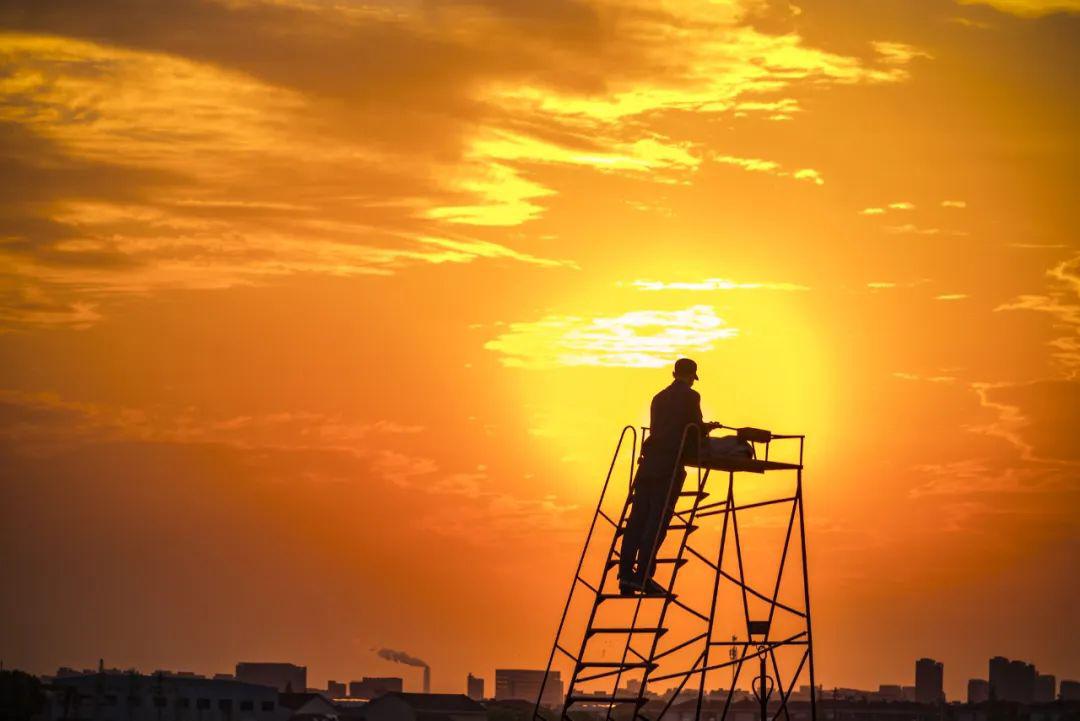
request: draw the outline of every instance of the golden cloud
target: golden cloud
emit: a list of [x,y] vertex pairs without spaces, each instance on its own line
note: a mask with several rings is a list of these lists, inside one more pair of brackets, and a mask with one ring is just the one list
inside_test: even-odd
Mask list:
[[1080,13],[1080,0],[958,0],[961,4],[972,5],[979,4],[988,5],[1002,12],[1022,17],[1039,17],[1055,13]]
[[485,348],[500,354],[502,364],[512,367],[543,368],[566,366],[642,367],[661,367],[686,354],[711,350],[716,342],[736,336],[738,331],[716,315],[712,306],[696,305],[682,310],[635,310],[616,316],[587,318],[575,316],[549,315],[537,321],[511,323],[508,331],[485,344]]
[[[536,168],[570,166],[664,183],[689,183],[703,160],[702,138],[674,136],[663,121],[667,113],[728,114],[786,120],[802,110],[792,91],[799,87],[902,82],[919,50],[896,43],[876,43],[877,57],[866,60],[809,47],[796,33],[768,34],[745,23],[750,4],[695,1],[656,5],[635,0],[603,0],[573,8],[543,7],[527,25],[500,5],[390,11],[306,3],[189,3],[182,1],[144,18],[137,37],[101,18],[124,10],[107,2],[94,13],[75,6],[66,14],[7,13],[8,26],[24,30],[0,34],[0,60],[9,71],[0,80],[0,122],[18,130],[14,139],[0,138],[29,181],[12,184],[46,196],[14,205],[13,241],[0,256],[0,320],[13,324],[91,324],[99,317],[103,295],[167,288],[219,288],[291,274],[385,275],[419,263],[459,263],[497,257],[542,266],[573,265],[517,251],[490,238],[462,236],[461,230],[518,226],[542,217],[546,200],[559,192]],[[771,160],[719,156],[716,161],[821,185],[824,180],[815,168],[786,168]],[[195,12],[204,32],[178,35],[173,18]],[[252,35],[243,48],[219,41],[240,27]],[[77,173],[84,187],[74,191],[53,176]],[[356,75],[342,83],[343,67]],[[283,67],[283,53],[298,60]]]
[[65,38],[6,33],[0,35],[0,60],[9,70],[0,80],[0,120],[17,123],[50,140],[77,157],[176,170],[209,181],[221,182],[223,175],[234,177],[247,159],[296,159],[311,156],[341,159],[357,149],[335,149],[289,131],[290,122],[299,119],[307,103],[299,93],[267,85],[220,67],[159,53],[136,51]]
[[807,180],[817,185],[823,185],[824,181],[818,171],[806,168],[793,171],[784,170],[777,162],[755,158],[744,158],[727,155],[714,155],[712,159],[717,162],[737,166],[752,172],[761,172],[783,177],[791,177],[798,180]]
[[798,291],[809,290],[807,286],[797,284],[781,282],[738,282],[726,279],[716,278],[709,278],[701,281],[681,282],[671,282],[647,280],[634,280],[631,285],[639,290],[650,291],[672,290],[687,291],[760,290]]
[[1069,377],[1076,377],[1080,372],[1080,254],[1056,264],[1045,273],[1050,280],[1050,287],[1046,293],[1023,294],[1014,300],[997,306],[994,311],[1007,311],[1024,310],[1047,314],[1057,320],[1057,327],[1065,333],[1050,341],[1048,345],[1052,348],[1051,355],[1062,367]]
[[885,231],[892,234],[908,234],[931,235],[937,235],[941,233],[941,229],[930,227],[921,227],[909,223],[895,226],[885,226]]
[[908,44],[898,42],[882,41],[875,41],[872,44],[877,53],[883,57],[886,62],[898,65],[904,65],[917,58],[932,59],[932,55],[924,50]]
[[[478,196],[485,202],[476,205],[436,207],[425,212],[427,217],[474,225],[517,225],[538,217],[543,211],[542,207],[529,201],[555,194],[554,190],[526,179],[516,165],[525,163],[575,165],[605,172],[622,172],[644,174],[667,170],[692,171],[700,164],[700,159],[692,154],[688,143],[674,144],[655,137],[644,138],[631,143],[610,142],[607,151],[570,148],[538,138],[501,131],[492,131],[472,140],[466,154],[470,161],[464,177],[451,177],[443,183],[448,187]],[[455,175],[461,175],[462,168],[450,171]],[[668,175],[660,173],[658,179],[664,180]]]

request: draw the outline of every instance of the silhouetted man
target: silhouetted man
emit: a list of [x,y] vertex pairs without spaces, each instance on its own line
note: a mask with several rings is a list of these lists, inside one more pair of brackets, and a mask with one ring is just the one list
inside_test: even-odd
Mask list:
[[664,593],[664,589],[652,579],[655,555],[662,543],[686,474],[682,459],[678,458],[684,432],[688,424],[695,424],[701,433],[690,430],[685,449],[686,456],[696,455],[703,436],[721,424],[703,422],[699,394],[692,387],[697,377],[697,365],[693,360],[682,358],[675,362],[672,383],[654,396],[651,404],[649,437],[643,443],[634,489],[631,508],[621,547],[619,577],[620,593],[627,595],[642,591],[649,594]]

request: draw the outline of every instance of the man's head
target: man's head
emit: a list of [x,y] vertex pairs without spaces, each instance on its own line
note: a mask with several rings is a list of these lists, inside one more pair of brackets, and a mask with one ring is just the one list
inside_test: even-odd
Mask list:
[[673,378],[684,382],[691,386],[698,379],[696,362],[687,358],[680,358],[674,363]]

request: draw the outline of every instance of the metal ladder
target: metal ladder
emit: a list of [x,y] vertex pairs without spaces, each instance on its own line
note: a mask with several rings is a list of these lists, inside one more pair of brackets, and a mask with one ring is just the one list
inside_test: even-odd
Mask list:
[[[655,565],[671,567],[665,593],[624,595],[610,588],[611,570],[619,565],[618,543],[625,530],[636,481],[635,466],[638,459],[638,429],[628,425],[620,433],[557,629],[534,710],[533,721],[551,721],[542,711],[545,692],[558,654],[569,660],[572,670],[565,689],[560,721],[573,721],[570,710],[588,705],[604,709],[605,721],[611,721],[617,708],[629,709],[631,721],[659,721],[678,699],[692,677],[698,676],[695,720],[701,718],[707,672],[731,666],[735,672],[719,719],[726,718],[735,692],[735,684],[745,662],[754,658],[771,659],[775,673],[779,704],[773,719],[789,719],[788,702],[807,662],[811,689],[814,685],[802,504],[802,436],[772,436],[764,442],[766,461],[772,439],[797,439],[799,443],[798,477],[794,496],[738,506],[734,498],[734,471],[729,474],[725,499],[704,504],[709,495],[704,489],[711,470],[696,465],[696,484],[667,501],[676,505],[667,532],[679,532],[677,550],[665,557],[655,547]],[[736,511],[790,501],[792,507],[775,584],[771,596],[750,586],[746,581]],[[731,582],[741,590],[746,627],[745,640],[713,641],[715,611],[720,583]],[[801,544],[805,611],[778,602],[781,579],[797,516]],[[680,570],[690,561],[703,563],[714,577],[710,607],[698,610],[674,593]],[[617,520],[603,508],[615,469],[629,437],[628,491]],[[591,593],[591,605],[576,654],[562,640],[575,592]],[[700,519],[723,514],[720,542],[715,563],[689,544],[689,538],[699,527]],[[590,583],[582,573],[597,527],[609,527],[612,534],[597,583]],[[671,630],[665,625],[670,609],[677,607],[704,625],[701,633],[692,633],[660,650],[660,641]],[[777,608],[805,619],[805,631],[780,640],[768,638]],[[672,694],[650,720],[641,709],[653,699],[646,695],[649,682],[680,679]],[[806,648],[789,684],[783,684],[775,653],[778,648],[792,645]],[[688,669],[653,676],[662,659],[697,644],[701,647]],[[599,625],[596,617],[604,604],[634,603],[630,624]],[[600,637],[616,638],[622,649],[618,661],[588,658],[590,640]],[[684,431],[671,480],[673,491],[689,437],[704,438],[698,426],[688,425]],[[770,603],[768,619],[753,621],[747,603],[748,594]],[[722,568],[730,535],[738,562],[737,575],[726,573]],[[630,671],[642,673],[636,692],[620,693],[619,682]],[[586,693],[580,686],[610,677],[613,681],[611,693]],[[713,646],[724,646],[732,650],[728,661],[710,665],[709,654]],[[655,622],[638,625],[643,606],[660,603]],[[810,719],[816,719],[815,693],[810,693]],[[647,652],[634,647],[635,638],[646,639]],[[689,505],[679,508],[679,502],[689,498]]]
[[[630,704],[636,713],[647,700],[644,693],[648,673],[656,668],[658,659],[704,637],[705,633],[660,654],[657,650],[659,640],[668,630],[663,624],[669,608],[675,604],[711,626],[711,617],[684,604],[673,591],[680,570],[687,562],[688,538],[698,527],[695,522],[699,510],[723,504],[701,505],[708,493],[703,490],[710,471],[698,468],[695,489],[681,490],[673,500],[669,495],[668,502],[677,504],[666,532],[680,531],[678,549],[674,556],[659,557],[660,548],[656,549],[655,566],[671,566],[667,593],[624,596],[607,588],[613,568],[618,568],[620,557],[616,547],[624,532],[636,482],[634,466],[637,460],[637,429],[626,425],[621,433],[607,473],[598,503],[563,611],[534,713],[534,719],[541,720],[540,704],[556,654],[561,653],[573,662],[573,671],[567,684],[562,717],[567,721],[570,707],[583,702],[607,704],[607,718],[611,719],[612,709],[621,704]],[[617,521],[602,509],[616,464],[628,434],[632,438],[628,492]],[[591,609],[577,654],[572,653],[560,641],[575,591],[584,587],[593,596]],[[591,540],[600,521],[614,530],[598,583],[594,585],[582,577],[582,570]],[[589,641],[599,635],[625,637],[620,661],[600,661],[586,658]],[[597,626],[596,617],[601,605],[608,602],[634,603],[634,612],[629,626]],[[634,669],[644,670],[645,677],[637,694],[618,695],[618,685],[624,672]],[[614,677],[614,692],[606,697],[576,693],[578,685],[609,677]],[[660,600],[659,621],[656,625],[639,626],[637,622],[643,603]],[[648,656],[636,650],[632,643],[636,634],[652,637]],[[701,433],[695,424],[684,429],[678,458],[682,458],[689,436]],[[677,463],[670,478],[672,491],[681,465]],[[690,506],[679,508],[677,503],[684,498],[692,499]]]

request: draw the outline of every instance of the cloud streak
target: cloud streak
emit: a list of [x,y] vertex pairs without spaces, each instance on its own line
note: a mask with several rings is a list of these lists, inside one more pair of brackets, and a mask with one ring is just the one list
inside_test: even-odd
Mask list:
[[1052,349],[1051,355],[1063,370],[1066,376],[1074,379],[1080,376],[1080,255],[1076,255],[1055,265],[1046,272],[1050,287],[1046,293],[1024,294],[1013,300],[995,307],[995,311],[1030,311],[1047,314],[1056,321],[1056,327],[1065,332],[1048,343]]
[[686,354],[711,350],[717,342],[735,337],[739,332],[716,315],[712,306],[696,305],[682,310],[636,310],[613,316],[587,318],[578,316],[550,315],[536,321],[511,323],[508,331],[487,342],[484,347],[500,355],[500,361],[508,367],[539,368],[585,366],[606,367],[661,367]]
[[[58,3],[13,2],[0,9],[4,33],[0,60],[7,69],[0,88],[0,163],[13,164],[26,181],[0,195],[0,211],[12,233],[0,252],[7,285],[0,288],[0,321],[11,327],[92,325],[118,297],[176,288],[203,289],[262,283],[293,274],[388,275],[430,263],[516,262],[542,267],[573,266],[573,259],[553,258],[509,242],[494,231],[537,222],[561,189],[549,177],[553,169],[569,168],[663,184],[691,183],[705,156],[701,137],[675,135],[663,122],[669,113],[790,119],[800,108],[790,91],[801,86],[902,83],[918,50],[884,43],[866,60],[809,47],[797,34],[771,34],[752,28],[742,4],[689,3],[662,8],[635,0],[549,4],[523,12],[519,4],[503,2],[403,7],[258,2],[225,3],[182,0],[155,8],[124,0]],[[785,169],[773,161],[721,156],[716,161],[820,185],[824,179],[812,168]],[[28,139],[49,154],[24,152]]]
[[727,279],[717,278],[708,278],[701,281],[673,281],[635,280],[630,284],[639,290],[646,291],[692,291],[696,292],[715,291],[744,290],[804,291],[809,290],[809,286],[783,282],[739,282]]
[[764,173],[781,177],[788,177],[798,180],[805,180],[817,185],[824,185],[824,180],[819,172],[813,169],[805,168],[792,171],[783,169],[778,162],[756,158],[746,158],[728,155],[714,155],[713,160],[718,163],[737,166],[751,172]]
[[1057,13],[1068,13],[1073,14],[1080,13],[1080,0],[958,0],[961,4],[972,5],[980,4],[990,6],[1001,12],[1025,18],[1035,18]]

